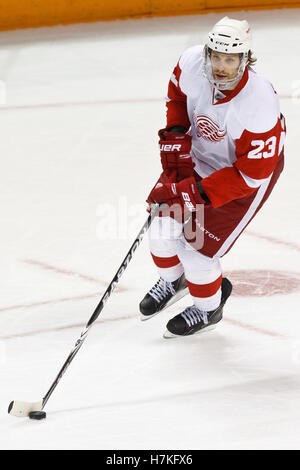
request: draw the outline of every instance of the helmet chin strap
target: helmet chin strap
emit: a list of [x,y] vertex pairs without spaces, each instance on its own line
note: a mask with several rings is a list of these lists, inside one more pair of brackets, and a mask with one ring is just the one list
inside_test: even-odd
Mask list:
[[242,77],[246,67],[248,54],[243,52],[243,56],[241,59],[239,68],[237,74],[234,78],[226,80],[216,80],[213,76],[212,67],[208,51],[206,46],[205,53],[205,59],[203,67],[203,74],[214,87],[221,91],[230,89],[235,87],[239,82]]

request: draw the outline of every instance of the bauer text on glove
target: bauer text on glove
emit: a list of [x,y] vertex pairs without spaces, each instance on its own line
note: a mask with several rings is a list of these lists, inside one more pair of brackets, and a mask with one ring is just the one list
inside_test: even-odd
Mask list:
[[158,183],[153,189],[149,196],[150,196],[152,200],[158,203],[167,203],[170,207],[174,204],[179,204],[183,207],[185,207],[190,211],[195,211],[199,209],[198,205],[207,203],[207,201],[200,195],[195,178],[191,177],[183,180],[178,183],[165,183],[167,184]]
[[176,171],[177,177],[178,180],[186,178],[193,175],[195,165],[190,155],[192,141],[192,137],[188,134],[176,132],[171,132],[165,129],[160,129],[159,134],[160,138],[159,145],[162,167],[165,172]]

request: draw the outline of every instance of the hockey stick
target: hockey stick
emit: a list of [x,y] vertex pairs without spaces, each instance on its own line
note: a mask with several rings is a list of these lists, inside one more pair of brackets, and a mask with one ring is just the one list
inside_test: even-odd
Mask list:
[[124,259],[115,275],[107,288],[94,312],[88,321],[85,328],[81,333],[74,346],[55,379],[43,399],[37,402],[26,402],[14,400],[9,404],[8,413],[14,416],[21,417],[26,417],[32,412],[41,412],[44,408],[51,395],[68,367],[78,352],[87,336],[90,329],[99,316],[106,302],[112,293],[115,287],[132,258],[134,252],[140,244],[152,221],[159,209],[159,205],[155,205],[146,220]]

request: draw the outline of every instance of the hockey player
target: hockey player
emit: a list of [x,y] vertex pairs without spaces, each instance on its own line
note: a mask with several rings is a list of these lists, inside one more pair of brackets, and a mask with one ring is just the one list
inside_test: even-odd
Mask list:
[[[190,48],[183,53],[173,72],[169,83],[166,107],[166,128],[159,131],[160,152],[163,172],[148,197],[148,203],[165,203],[171,207],[181,205],[183,215],[161,211],[150,226],[149,235],[150,250],[160,278],[139,304],[142,320],[149,319],[189,292],[194,303],[168,322],[164,337],[185,336],[211,328],[222,319],[223,307],[232,290],[231,282],[222,276],[220,258],[229,251],[237,239],[268,198],[283,168],[283,147],[286,129],[284,119],[280,112],[278,97],[269,81],[256,73],[251,66],[256,62],[252,55],[249,23],[225,17],[214,26],[204,47],[199,45]],[[186,210],[195,230],[196,237],[202,235],[201,247],[196,245],[186,236],[184,228],[187,221]]]

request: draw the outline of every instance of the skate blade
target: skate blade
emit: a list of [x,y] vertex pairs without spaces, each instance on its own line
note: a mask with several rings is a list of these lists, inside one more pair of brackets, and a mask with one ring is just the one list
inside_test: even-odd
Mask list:
[[204,328],[190,335],[176,335],[167,330],[165,332],[163,335],[163,338],[167,339],[178,338],[188,338],[197,335],[205,333],[215,329],[216,327],[216,325],[211,325],[209,326]]
[[189,293],[188,287],[187,287],[178,293],[173,297],[170,300],[165,306],[164,308],[155,313],[151,315],[143,315],[140,311],[140,320],[143,321],[150,320],[148,319],[152,318],[158,314],[165,310],[179,300]]

